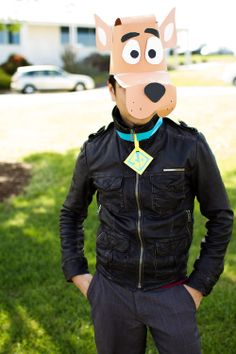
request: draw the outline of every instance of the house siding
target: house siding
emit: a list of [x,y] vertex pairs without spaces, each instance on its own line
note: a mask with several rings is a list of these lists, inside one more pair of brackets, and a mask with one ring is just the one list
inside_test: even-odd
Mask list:
[[[42,25],[23,23],[20,29],[20,44],[0,44],[0,64],[7,60],[8,56],[15,53],[23,56],[32,64],[49,64],[62,66],[63,64],[61,56],[64,51],[65,47],[61,42],[61,38],[60,25]],[[76,26],[74,27],[70,27],[70,43],[77,54],[78,59],[82,59],[92,53],[96,51],[96,47],[81,47],[79,43],[76,43]]]

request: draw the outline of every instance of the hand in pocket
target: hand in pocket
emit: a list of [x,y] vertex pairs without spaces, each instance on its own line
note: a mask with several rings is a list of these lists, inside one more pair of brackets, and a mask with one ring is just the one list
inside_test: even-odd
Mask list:
[[192,297],[196,307],[196,309],[198,309],[200,305],[201,301],[203,297],[203,294],[199,291],[198,290],[191,287],[185,284],[183,284],[183,285],[189,293],[191,297]]
[[86,273],[88,274],[77,275],[73,277],[72,276],[72,280],[76,287],[79,288],[79,289],[86,298],[87,298],[87,292],[93,277],[90,273]]

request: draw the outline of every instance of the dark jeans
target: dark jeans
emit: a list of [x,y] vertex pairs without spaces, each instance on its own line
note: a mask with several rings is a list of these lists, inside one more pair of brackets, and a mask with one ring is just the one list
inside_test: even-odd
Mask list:
[[160,354],[201,354],[199,335],[196,320],[196,309],[194,301],[183,285],[177,285],[173,287],[145,291],[139,290],[132,291],[121,286],[113,282],[97,271],[96,271],[88,290],[87,296],[91,306],[91,316],[93,321],[96,345],[98,354],[145,354],[147,330],[148,327]]

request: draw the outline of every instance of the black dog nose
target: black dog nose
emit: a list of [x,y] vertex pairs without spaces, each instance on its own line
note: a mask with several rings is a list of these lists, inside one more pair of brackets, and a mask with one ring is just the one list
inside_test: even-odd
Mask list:
[[156,83],[151,83],[146,86],[145,85],[144,91],[146,95],[151,101],[156,103],[156,102],[160,100],[165,93],[166,89],[165,88],[162,84]]

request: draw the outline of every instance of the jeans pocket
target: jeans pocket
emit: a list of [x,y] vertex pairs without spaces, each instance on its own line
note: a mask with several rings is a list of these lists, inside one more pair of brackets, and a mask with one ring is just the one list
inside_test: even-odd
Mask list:
[[94,288],[95,283],[97,275],[97,271],[96,270],[93,276],[91,281],[87,290],[87,298],[90,303],[91,303],[91,297],[92,299],[91,295],[93,294]]
[[182,288],[184,293],[185,293],[185,297],[186,297],[188,302],[194,309],[194,311],[197,311],[196,305],[194,300],[191,294],[190,293],[182,283],[180,286]]

